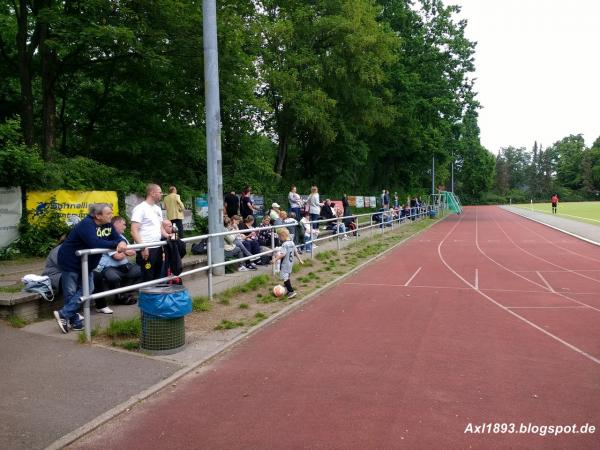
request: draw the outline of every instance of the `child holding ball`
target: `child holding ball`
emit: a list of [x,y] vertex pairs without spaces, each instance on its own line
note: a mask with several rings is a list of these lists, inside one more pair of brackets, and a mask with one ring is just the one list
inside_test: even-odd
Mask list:
[[273,256],[273,261],[274,263],[280,260],[280,268],[279,275],[287,290],[287,297],[290,299],[296,296],[297,294],[292,287],[290,279],[292,272],[294,260],[294,256],[296,256],[301,264],[303,264],[303,262],[299,255],[293,242],[290,238],[289,232],[287,228],[280,228],[276,230],[282,244],[279,252],[275,252]]

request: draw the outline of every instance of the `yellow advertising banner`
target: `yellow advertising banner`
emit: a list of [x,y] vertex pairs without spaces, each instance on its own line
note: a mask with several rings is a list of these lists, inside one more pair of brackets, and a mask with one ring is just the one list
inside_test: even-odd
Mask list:
[[83,218],[87,216],[89,206],[94,203],[107,203],[112,206],[114,215],[118,215],[118,200],[116,191],[78,191],[56,190],[54,191],[35,191],[27,193],[26,207],[30,218],[34,220],[38,217],[42,215],[47,208],[52,208],[56,209],[67,219],[71,216],[76,216]]

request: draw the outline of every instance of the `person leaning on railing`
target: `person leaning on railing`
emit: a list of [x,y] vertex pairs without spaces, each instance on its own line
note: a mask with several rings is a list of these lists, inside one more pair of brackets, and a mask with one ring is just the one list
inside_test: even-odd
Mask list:
[[[67,333],[70,329],[78,331],[83,330],[84,326],[78,312],[81,305],[79,301],[83,291],[83,277],[80,257],[75,253],[79,250],[97,248],[116,249],[120,254],[126,250],[127,242],[113,228],[110,222],[113,216],[112,206],[105,203],[90,204],[89,215],[76,225],[62,245],[58,253],[58,263],[62,272],[61,281],[63,290],[64,304],[63,308],[54,312],[54,316],[62,333]],[[101,258],[101,254],[88,256],[88,272],[89,291],[93,293],[93,276],[92,272],[98,264]]]

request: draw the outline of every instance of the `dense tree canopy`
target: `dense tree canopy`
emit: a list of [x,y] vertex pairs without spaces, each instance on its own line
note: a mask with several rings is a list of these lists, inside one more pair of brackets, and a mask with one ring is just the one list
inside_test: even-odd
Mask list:
[[[285,191],[291,182],[304,191],[314,182],[327,192],[371,193],[383,187],[405,193],[428,192],[432,157],[436,160],[437,185],[449,185],[452,160],[456,162],[456,191],[474,201],[493,185],[494,157],[480,145],[475,87],[472,80],[474,44],[464,36],[466,22],[455,19],[458,8],[436,0],[218,0],[218,31],[222,124],[223,179],[225,187],[238,190],[246,183],[263,192]],[[4,184],[18,180],[26,187],[56,188],[61,187],[137,189],[148,181],[172,183],[198,191],[206,190],[202,27],[201,0],[77,0],[0,0],[0,131],[0,158]],[[600,174],[595,168],[599,149],[580,158],[590,174],[568,179],[574,189],[597,185]],[[562,156],[579,148],[574,141],[557,150]],[[561,162],[561,177],[573,172],[574,166]],[[38,167],[37,175],[32,175],[31,167]]]
[[585,148],[585,143],[581,135],[571,135],[560,140],[545,149],[535,141],[531,151],[524,148],[509,147],[501,149],[496,159],[495,182],[495,189],[498,194],[511,197],[517,201],[523,201],[547,199],[554,193],[558,193],[563,200],[580,200],[589,199],[598,200],[600,195],[600,138],[589,148]]

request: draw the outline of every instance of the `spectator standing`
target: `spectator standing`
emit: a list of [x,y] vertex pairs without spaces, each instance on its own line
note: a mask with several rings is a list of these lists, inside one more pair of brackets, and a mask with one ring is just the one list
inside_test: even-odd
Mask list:
[[[317,186],[311,186],[311,193],[308,199],[310,218],[311,222],[319,220],[321,209],[322,203],[320,203],[320,200]],[[318,223],[312,223],[313,229],[318,229]]]
[[237,196],[233,190],[225,195],[224,200],[225,214],[230,218],[235,215],[239,213],[240,200]]
[[301,216],[301,209],[303,205],[303,202],[300,196],[297,192],[297,189],[295,185],[292,185],[289,193],[288,194],[288,199],[290,206],[290,213],[293,212],[298,220]]
[[390,203],[390,199],[389,192],[388,190],[384,190],[383,193],[382,202],[382,206],[384,209],[385,210],[389,209]]
[[[54,312],[54,316],[62,333],[67,333],[71,329],[77,331],[83,330],[84,327],[80,317],[77,313],[80,307],[80,298],[83,294],[82,278],[80,257],[75,254],[79,250],[94,248],[101,248],[116,249],[120,253],[125,251],[127,244],[115,231],[110,223],[113,215],[112,207],[106,203],[98,203],[90,205],[89,215],[76,225],[58,251],[58,264],[62,272],[61,281],[64,300],[64,307]],[[92,293],[94,288],[92,271],[97,267],[102,255],[88,255],[88,268],[89,292]]]
[[[350,216],[351,214],[351,212],[347,194],[343,194],[342,200],[343,212],[343,216],[346,217]],[[344,219],[345,221],[348,219]]]
[[[132,216],[131,234],[136,244],[148,243],[161,241],[162,235],[162,210],[158,205],[162,196],[162,192],[160,186],[153,184],[149,184],[146,189],[146,199],[133,209]],[[138,252],[136,256],[136,261],[141,269],[143,281],[148,281],[160,278],[162,270],[163,254],[161,246],[154,246],[149,248],[145,248]]]
[[[137,283],[141,278],[141,268],[136,264],[132,264],[127,258],[136,254],[135,250],[127,250],[121,253],[117,252],[105,253],[104,252],[96,270],[100,272],[109,289],[116,289],[121,287],[122,283],[133,284]],[[124,218],[119,216],[114,216],[111,222],[114,230],[128,245],[129,243],[125,237],[124,232],[126,228],[126,222]],[[134,305],[137,301],[132,294],[117,294],[115,299],[117,304]],[[96,311],[107,314],[111,314],[114,312],[106,305],[106,298],[96,299]]]
[[394,209],[398,209],[399,207],[399,200],[397,192],[395,192],[394,195]]
[[169,189],[169,193],[164,199],[164,203],[167,213],[167,219],[171,221],[171,223],[177,227],[179,239],[184,237],[183,221],[185,205],[182,202],[175,186],[171,186]]
[[240,214],[242,217],[246,217],[249,215],[254,215],[256,210],[254,207],[251,197],[251,188],[248,186],[243,189],[240,199]]

